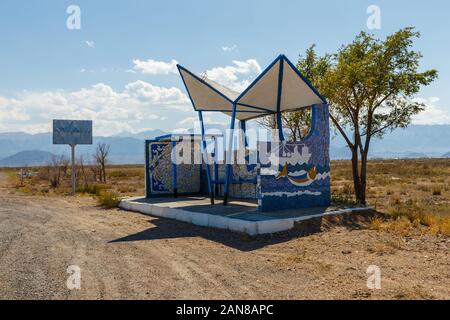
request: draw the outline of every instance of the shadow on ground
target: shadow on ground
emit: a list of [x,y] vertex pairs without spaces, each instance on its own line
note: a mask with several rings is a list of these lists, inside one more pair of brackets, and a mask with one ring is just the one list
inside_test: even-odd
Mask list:
[[363,213],[352,213],[340,215],[332,215],[308,220],[296,223],[295,227],[291,230],[274,234],[268,235],[249,236],[245,234],[238,233],[225,230],[198,226],[171,219],[157,218],[147,221],[153,226],[145,230],[110,241],[110,243],[141,241],[145,241],[191,237],[200,237],[209,240],[214,241],[241,251],[251,251],[259,249],[269,245],[285,242],[295,238],[307,236],[325,231],[337,226],[344,227],[349,230],[355,230],[367,228],[370,219],[376,216],[385,218],[385,214],[371,210]]

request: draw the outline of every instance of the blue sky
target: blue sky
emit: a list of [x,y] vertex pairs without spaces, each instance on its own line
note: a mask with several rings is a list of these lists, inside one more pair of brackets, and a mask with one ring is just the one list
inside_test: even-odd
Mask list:
[[[404,26],[415,26],[422,36],[414,46],[424,54],[421,69],[437,68],[440,78],[417,96],[429,106],[428,111],[416,119],[416,123],[450,123],[450,66],[447,62],[450,49],[450,5],[448,1],[287,1],[136,1],[61,1],[47,0],[35,1],[1,0],[0,5],[0,71],[0,132],[24,130],[31,133],[50,131],[51,118],[57,117],[94,119],[96,134],[110,135],[123,131],[138,131],[146,129],[156,129],[182,131],[190,127],[195,116],[185,94],[180,78],[173,70],[174,60],[196,72],[207,72],[208,76],[238,89],[246,84],[281,52],[293,61],[312,44],[316,43],[318,52],[333,52],[341,45],[350,41],[362,30],[371,32],[382,38]],[[69,5],[78,5],[81,10],[81,30],[69,30],[66,26],[67,15],[66,10]],[[377,5],[381,10],[381,30],[368,30],[366,25],[368,5]],[[208,115],[207,120],[211,123],[225,121],[222,116]]]

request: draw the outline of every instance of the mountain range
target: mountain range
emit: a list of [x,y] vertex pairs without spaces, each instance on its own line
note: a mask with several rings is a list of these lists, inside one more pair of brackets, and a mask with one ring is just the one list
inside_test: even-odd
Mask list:
[[[450,125],[411,125],[405,129],[398,129],[388,134],[382,139],[373,139],[370,148],[370,158],[414,158],[437,157],[450,157]],[[38,165],[46,163],[53,154],[70,154],[69,146],[52,144],[52,133],[29,134],[22,132],[0,133],[0,166],[11,166]],[[102,142],[110,144],[110,161],[115,164],[144,163],[144,141],[167,133],[159,129],[149,130],[137,133],[122,132],[113,136],[94,136],[93,145],[77,145],[77,156],[82,155],[86,159],[91,159],[97,143]],[[346,159],[350,158],[350,153],[342,137],[332,131],[331,136],[330,155],[332,159]]]
[[[65,145],[52,145],[52,133],[47,133],[31,134],[20,132],[10,132],[8,133],[0,133],[0,166],[13,166],[38,165],[46,163],[51,156],[59,154],[70,155],[70,147]],[[113,164],[144,163],[144,140],[153,138],[165,133],[160,130],[149,130],[137,134],[127,133],[121,133],[125,136],[111,136],[107,137],[99,136],[93,136],[93,145],[79,145],[75,148],[77,157],[81,155],[87,160],[92,159],[92,155],[95,151],[97,143],[106,143],[110,145],[110,152],[109,159]],[[31,156],[34,152],[35,157]]]

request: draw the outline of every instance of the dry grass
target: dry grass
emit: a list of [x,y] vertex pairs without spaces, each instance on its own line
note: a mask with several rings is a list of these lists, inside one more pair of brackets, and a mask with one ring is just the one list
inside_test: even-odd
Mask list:
[[311,267],[316,269],[316,271],[324,272],[328,272],[332,269],[332,265],[329,263],[317,258],[317,257],[311,255],[307,255],[305,251],[301,253],[291,254],[284,258],[284,260],[280,261],[281,264],[294,265],[301,264],[303,268],[307,265],[311,266]]
[[[374,230],[386,230],[406,234],[414,230],[441,235],[450,236],[450,159],[409,159],[407,160],[373,160],[368,162],[368,181],[367,198],[368,204],[381,212],[389,213],[393,219],[389,221],[384,221],[379,218],[374,218],[368,227]],[[118,197],[144,195],[144,169],[142,165],[121,165],[107,167],[107,182],[103,183],[91,181],[85,185],[80,177],[78,184],[78,193],[99,197],[102,192],[108,191],[116,193]],[[26,178],[22,186],[18,174],[19,169],[1,169],[9,172],[9,183],[12,191],[24,194],[49,196],[70,194],[70,169],[62,176],[61,185],[55,189],[50,186],[45,174],[45,168],[32,168],[30,176]],[[332,200],[337,203],[346,204],[353,204],[355,200],[353,194],[353,186],[350,161],[331,161]]]
[[[139,195],[144,194],[144,170],[142,165],[125,165],[121,166],[109,166],[107,169],[107,183],[90,180],[87,184],[83,180],[80,173],[77,183],[77,192],[81,195],[92,196],[96,198],[99,205],[104,208],[113,208],[117,206],[121,198],[126,196]],[[30,175],[26,178],[22,184],[18,173],[20,170],[11,168],[5,169],[0,169],[7,172],[8,179],[7,184],[9,185],[11,192],[25,195],[52,196],[63,196],[71,194],[71,174],[70,169],[62,176],[60,185],[56,187],[52,187],[47,175],[44,167],[38,167],[29,169]]]
[[[393,219],[389,221],[382,221],[377,218],[373,219],[369,225],[370,229],[392,231],[404,235],[414,231],[428,232],[439,235],[450,236],[450,159],[410,159],[406,160],[374,160],[368,162],[368,183],[367,200],[368,204],[381,212],[389,213]],[[348,190],[352,183],[351,169],[349,161],[332,161],[332,190],[333,200],[337,199],[340,203],[344,202],[351,203],[354,199],[353,193]]]
[[393,238],[391,239],[387,239],[389,240],[375,242],[371,244],[367,247],[367,251],[370,253],[379,254],[377,255],[390,254],[394,254],[396,251],[404,249],[401,240],[397,238]]
[[372,230],[381,230],[383,225],[383,222],[381,218],[377,217],[370,219],[370,224],[369,222],[368,228]]
[[419,300],[417,299],[425,300],[434,299],[434,297],[428,293],[422,288],[419,286],[415,286],[417,287],[409,288],[402,288],[402,287],[395,290],[393,297],[397,300]]
[[[109,190],[116,193],[120,196],[125,196],[140,195],[144,194],[144,169],[142,165],[116,165],[107,167],[107,183],[91,180],[85,184],[80,173],[77,180],[77,193],[98,196],[104,191]],[[13,192],[18,192],[33,195],[66,195],[70,194],[71,188],[71,173],[69,168],[67,173],[62,176],[61,183],[58,187],[54,187],[50,186],[48,179],[45,173],[45,168],[40,167],[30,168],[30,176],[25,178],[23,186],[18,175],[19,169],[10,168],[0,169],[8,173],[8,184]]]

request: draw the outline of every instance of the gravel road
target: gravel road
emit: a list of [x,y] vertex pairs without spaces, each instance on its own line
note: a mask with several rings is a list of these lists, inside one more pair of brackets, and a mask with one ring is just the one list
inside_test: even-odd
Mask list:
[[[198,227],[180,222],[146,216],[117,209],[104,210],[97,207],[93,199],[86,197],[59,197],[29,196],[13,192],[5,187],[5,176],[0,173],[0,299],[202,299],[264,299],[268,298],[291,299],[442,298],[450,299],[450,277],[449,240],[428,236],[400,240],[400,247],[378,251],[370,250],[371,246],[391,242],[393,235],[383,232],[360,229],[357,221],[319,221],[321,231],[303,237],[300,231],[271,237],[250,238],[220,230]],[[367,289],[367,267],[372,264],[380,266],[382,273],[382,290]],[[74,265],[81,269],[80,289],[67,289],[67,268]]]

